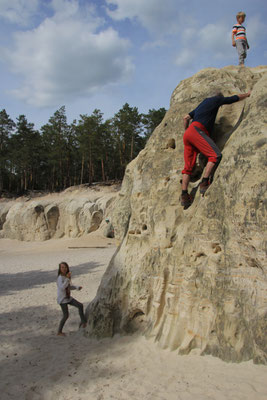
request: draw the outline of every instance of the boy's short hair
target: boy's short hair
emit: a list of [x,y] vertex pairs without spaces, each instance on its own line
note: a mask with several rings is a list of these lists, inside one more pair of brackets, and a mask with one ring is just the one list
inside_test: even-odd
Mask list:
[[244,17],[245,19],[246,15],[244,12],[241,11],[237,13],[236,18],[237,19],[240,17]]

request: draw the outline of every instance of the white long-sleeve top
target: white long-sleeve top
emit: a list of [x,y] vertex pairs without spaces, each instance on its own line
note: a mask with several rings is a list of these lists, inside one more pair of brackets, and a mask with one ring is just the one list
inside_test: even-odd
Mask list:
[[70,284],[70,289],[72,290],[79,289],[79,286],[77,286],[71,285],[71,283],[70,279],[64,276],[60,275],[59,275],[57,279],[57,300],[58,304],[61,304],[68,303],[71,301],[72,297],[67,297],[66,294],[66,289]]

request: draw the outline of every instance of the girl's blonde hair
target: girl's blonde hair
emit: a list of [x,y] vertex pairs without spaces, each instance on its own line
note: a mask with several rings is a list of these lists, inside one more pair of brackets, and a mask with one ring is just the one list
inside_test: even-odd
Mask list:
[[240,17],[244,17],[245,19],[246,15],[244,12],[241,11],[237,13],[236,18],[237,19]]

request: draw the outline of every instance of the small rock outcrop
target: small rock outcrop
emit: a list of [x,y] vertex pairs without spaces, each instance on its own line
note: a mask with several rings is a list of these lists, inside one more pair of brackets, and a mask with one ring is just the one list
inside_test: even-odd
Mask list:
[[[252,359],[257,363],[267,362],[267,311],[266,220],[267,210],[266,185],[267,134],[266,123],[267,89],[267,66],[254,68],[226,67],[222,69],[209,68],[201,71],[192,77],[181,82],[172,94],[170,108],[161,124],[155,130],[143,151],[128,165],[121,190],[111,217],[115,235],[122,242],[104,275],[96,296],[87,309],[89,320],[87,334],[98,336],[112,335],[118,332],[141,332],[159,342],[162,347],[176,350],[180,354],[211,354],[228,361],[239,361]],[[183,165],[183,117],[219,87],[225,96],[252,90],[251,98],[221,108],[217,116],[214,137],[223,153],[223,159],[216,173],[214,181],[203,199],[197,189],[203,166],[203,159],[199,160],[190,188],[195,194],[195,199],[191,207],[184,211],[180,204],[180,182]]]
[[105,226],[103,219],[108,212],[117,195],[117,187],[103,189],[96,188],[89,188],[85,186],[79,187],[72,187],[59,194],[52,194],[42,197],[30,199],[20,198],[15,201],[1,201],[0,206],[0,234],[2,238],[7,238],[28,241],[41,241],[53,238],[69,237],[74,238],[97,230],[101,225]]

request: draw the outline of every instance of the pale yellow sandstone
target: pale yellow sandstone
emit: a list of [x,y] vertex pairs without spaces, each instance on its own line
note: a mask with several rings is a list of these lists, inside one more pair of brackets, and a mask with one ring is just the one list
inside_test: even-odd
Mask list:
[[[162,122],[155,130],[143,151],[128,165],[120,193],[111,217],[116,237],[121,243],[103,278],[96,297],[86,310],[89,320],[88,335],[109,336],[119,332],[139,331],[159,342],[163,348],[170,348],[181,354],[212,354],[230,362],[252,359],[256,362],[265,363],[267,359],[267,313],[266,216],[267,208],[266,189],[267,131],[266,127],[267,85],[267,66],[240,69],[231,66],[220,69],[208,68],[181,82],[172,94],[170,108]],[[252,91],[251,97],[234,104],[221,107],[217,117],[214,136],[223,153],[223,159],[216,173],[214,182],[202,199],[197,188],[199,180],[190,183],[190,190],[196,191],[195,201],[186,211],[180,205],[180,182],[183,165],[183,117],[219,87],[225,96]],[[200,173],[204,163],[200,158],[198,169]]]

